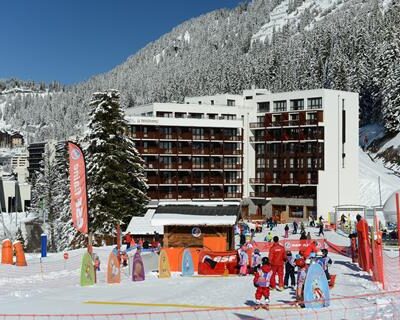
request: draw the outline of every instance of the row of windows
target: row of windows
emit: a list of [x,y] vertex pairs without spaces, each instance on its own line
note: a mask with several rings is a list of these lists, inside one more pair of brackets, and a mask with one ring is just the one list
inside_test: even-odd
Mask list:
[[[317,97],[315,98],[307,98],[307,109],[322,109],[322,97]],[[290,101],[290,111],[296,111],[305,110],[305,106],[304,99],[294,99]],[[273,112],[283,112],[287,111],[287,100],[282,100],[280,101],[273,101]],[[258,102],[258,112],[261,113],[267,112],[271,112],[270,106],[270,102]]]
[[[323,158],[291,158],[285,159],[287,158],[279,159],[276,158],[272,159],[268,159],[260,158],[256,160],[256,165],[257,169],[271,168],[276,169],[280,168],[301,169],[305,168],[310,169],[321,169],[323,166]],[[259,172],[256,174],[264,174],[263,172]]]
[[202,113],[193,113],[179,112],[175,112],[157,111],[156,113],[156,117],[169,118],[182,118],[203,119],[210,119],[217,120],[215,119],[224,120],[236,120],[238,115],[234,114],[224,114]]

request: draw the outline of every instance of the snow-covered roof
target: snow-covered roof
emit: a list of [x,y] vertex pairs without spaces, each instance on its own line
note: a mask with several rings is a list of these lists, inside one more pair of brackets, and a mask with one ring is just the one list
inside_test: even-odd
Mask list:
[[173,225],[233,225],[236,223],[239,213],[239,203],[234,203],[226,204],[220,202],[212,206],[208,203],[184,204],[186,205],[178,204],[171,204],[159,206],[156,210],[151,221],[152,225],[156,226]]
[[163,227],[161,226],[153,226],[151,222],[151,220],[156,210],[154,209],[148,209],[144,217],[132,217],[132,218],[125,232],[129,232],[134,235],[139,235],[154,234],[155,231],[159,234],[163,234]]
[[153,217],[151,222],[153,226],[178,225],[183,225],[187,226],[194,225],[201,225],[218,226],[227,225],[231,226],[235,225],[237,219],[236,216],[212,216],[196,215],[174,214],[158,214]]

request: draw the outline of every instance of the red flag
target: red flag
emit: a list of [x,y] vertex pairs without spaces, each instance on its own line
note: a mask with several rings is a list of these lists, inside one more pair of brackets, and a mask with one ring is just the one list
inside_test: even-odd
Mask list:
[[71,201],[71,207],[73,224],[75,228],[79,231],[84,234],[88,233],[88,212],[87,199],[85,163],[83,153],[80,147],[75,144],[71,142],[68,142],[69,162],[70,187]]

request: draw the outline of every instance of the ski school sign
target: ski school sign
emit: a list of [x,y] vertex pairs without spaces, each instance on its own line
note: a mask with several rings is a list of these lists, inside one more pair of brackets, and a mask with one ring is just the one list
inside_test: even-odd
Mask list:
[[87,202],[86,177],[86,172],[84,156],[82,151],[80,147],[72,142],[68,142],[69,162],[70,187],[71,201],[71,207],[73,224],[76,229],[80,232],[85,234],[88,233],[88,225]]
[[[278,242],[282,245],[283,245],[286,251],[299,251],[306,248],[312,241],[316,241],[317,243],[317,247],[320,249],[324,248],[324,240],[322,239],[315,239],[311,240],[282,240]],[[260,250],[260,252],[269,252],[270,249],[273,243],[271,242],[254,242],[254,249],[256,248]]]

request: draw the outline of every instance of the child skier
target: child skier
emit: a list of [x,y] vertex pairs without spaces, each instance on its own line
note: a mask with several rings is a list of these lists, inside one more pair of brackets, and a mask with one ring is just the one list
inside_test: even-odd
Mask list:
[[330,278],[329,269],[329,265],[333,264],[332,263],[332,261],[328,255],[328,250],[326,249],[322,249],[321,251],[322,257],[320,257],[317,261],[317,263],[319,263],[324,271],[328,281],[329,283],[331,276]]
[[306,263],[304,259],[301,258],[296,260],[296,266],[299,268],[298,273],[297,285],[296,294],[296,298],[297,302],[299,302],[301,306],[303,306],[304,298],[304,286],[307,273],[307,267]]
[[252,264],[253,268],[257,268],[262,266],[261,265],[262,261],[260,252],[258,248],[256,248],[253,253],[252,256]]
[[239,264],[240,268],[239,273],[240,276],[246,276],[247,274],[247,266],[249,261],[248,260],[248,255],[246,251],[246,247],[243,245],[239,250]]
[[284,284],[284,288],[287,289],[288,287],[289,282],[289,278],[290,278],[291,286],[293,289],[296,283],[295,278],[295,259],[292,255],[291,251],[287,251],[286,256],[285,271]]
[[[268,308],[270,291],[269,287],[270,285],[270,281],[272,274],[272,270],[267,257],[263,257],[262,260],[262,267],[256,267],[254,271],[254,275],[253,284],[257,288],[255,294],[256,304],[255,309],[259,309],[261,307],[266,309]],[[265,300],[265,304],[261,304],[262,296]]]

